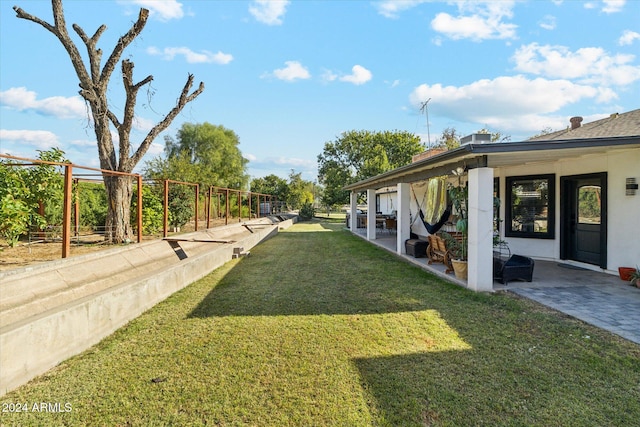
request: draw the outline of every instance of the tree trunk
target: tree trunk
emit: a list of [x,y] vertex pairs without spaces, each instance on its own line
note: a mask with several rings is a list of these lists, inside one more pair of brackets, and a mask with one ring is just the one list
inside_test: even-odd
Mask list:
[[128,176],[105,176],[104,181],[107,194],[107,199],[109,202],[105,227],[105,241],[117,243],[132,241],[133,232],[130,219],[130,211],[132,196],[132,177]]

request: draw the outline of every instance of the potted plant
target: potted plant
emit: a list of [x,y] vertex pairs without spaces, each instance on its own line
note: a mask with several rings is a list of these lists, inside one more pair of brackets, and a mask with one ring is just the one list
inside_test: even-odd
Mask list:
[[[467,279],[468,234],[468,187],[461,185],[459,174],[459,181],[457,186],[450,185],[448,192],[450,200],[457,215],[457,220],[455,224],[457,232],[459,233],[460,239],[454,239],[447,243],[447,247],[450,251],[452,256],[452,263],[456,277],[462,279]],[[451,248],[449,246],[450,242]]]
[[632,272],[630,275],[629,280],[630,284],[640,288],[640,267],[636,266],[636,267]]
[[632,274],[636,269],[637,268],[629,267],[620,267],[618,268],[620,279],[627,282],[631,280],[631,276]]

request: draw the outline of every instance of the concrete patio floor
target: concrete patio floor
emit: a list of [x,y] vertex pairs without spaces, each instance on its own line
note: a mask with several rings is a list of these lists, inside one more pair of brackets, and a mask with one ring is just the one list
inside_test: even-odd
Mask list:
[[[504,285],[496,281],[493,287],[493,291],[507,291],[530,299],[595,326],[611,332],[640,345],[640,289],[629,285],[616,275],[591,270],[575,265],[553,261],[536,260],[532,282],[514,281]],[[446,274],[443,264],[428,264],[428,259],[402,255],[401,258],[444,279],[465,287],[467,283],[458,279],[452,274]],[[389,251],[397,256],[396,249],[396,235],[388,232],[379,232],[377,238],[369,242]],[[358,229],[356,235],[366,240],[366,229]]]

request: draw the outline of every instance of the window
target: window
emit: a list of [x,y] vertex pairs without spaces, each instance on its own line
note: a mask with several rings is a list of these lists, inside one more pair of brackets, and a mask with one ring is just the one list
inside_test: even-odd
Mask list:
[[505,235],[509,237],[520,237],[550,239],[555,238],[555,175],[537,175],[534,176],[506,177],[506,202]]
[[578,207],[578,223],[583,224],[587,224],[600,225],[601,221],[601,187],[596,185],[585,185],[578,188],[578,199],[577,203]]

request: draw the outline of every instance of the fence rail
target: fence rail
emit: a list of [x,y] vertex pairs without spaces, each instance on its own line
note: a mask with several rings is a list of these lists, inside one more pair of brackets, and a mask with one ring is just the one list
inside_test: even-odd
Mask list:
[[[80,216],[79,189],[78,183],[90,181],[104,183],[104,176],[130,176],[136,183],[137,192],[136,213],[136,237],[139,244],[143,238],[143,188],[145,181],[140,174],[114,171],[67,163],[57,162],[0,154],[0,159],[9,159],[11,163],[1,163],[1,167],[32,167],[40,165],[50,165],[63,168],[62,224],[51,224],[48,228],[57,232],[62,244],[62,258],[67,258],[70,254],[71,241],[73,236],[78,237],[78,232],[81,228],[79,221]],[[212,221],[212,204],[214,200],[214,194],[217,199],[217,208],[216,212],[219,219],[223,217],[225,226],[229,223],[229,218],[232,217],[230,200],[232,195],[236,197],[238,210],[238,221],[241,222],[243,217],[242,210],[245,205],[250,219],[252,214],[252,203],[255,198],[256,218],[274,213],[273,208],[277,203],[275,196],[243,190],[214,186],[210,186],[206,193],[206,228],[210,228]],[[168,179],[164,180],[148,180],[146,185],[163,184],[163,237],[167,237],[169,230],[169,191],[170,185],[185,185],[194,187],[193,200],[195,217],[193,223],[196,232],[200,223],[199,214],[200,184]],[[46,235],[46,230],[29,230],[29,241],[33,236]],[[105,230],[105,224],[94,224],[96,229]],[[78,171],[100,172],[100,178],[97,174],[78,173]],[[223,198],[225,213],[221,212]],[[269,207],[268,211],[260,208],[265,206]],[[90,179],[86,177],[98,177]]]

